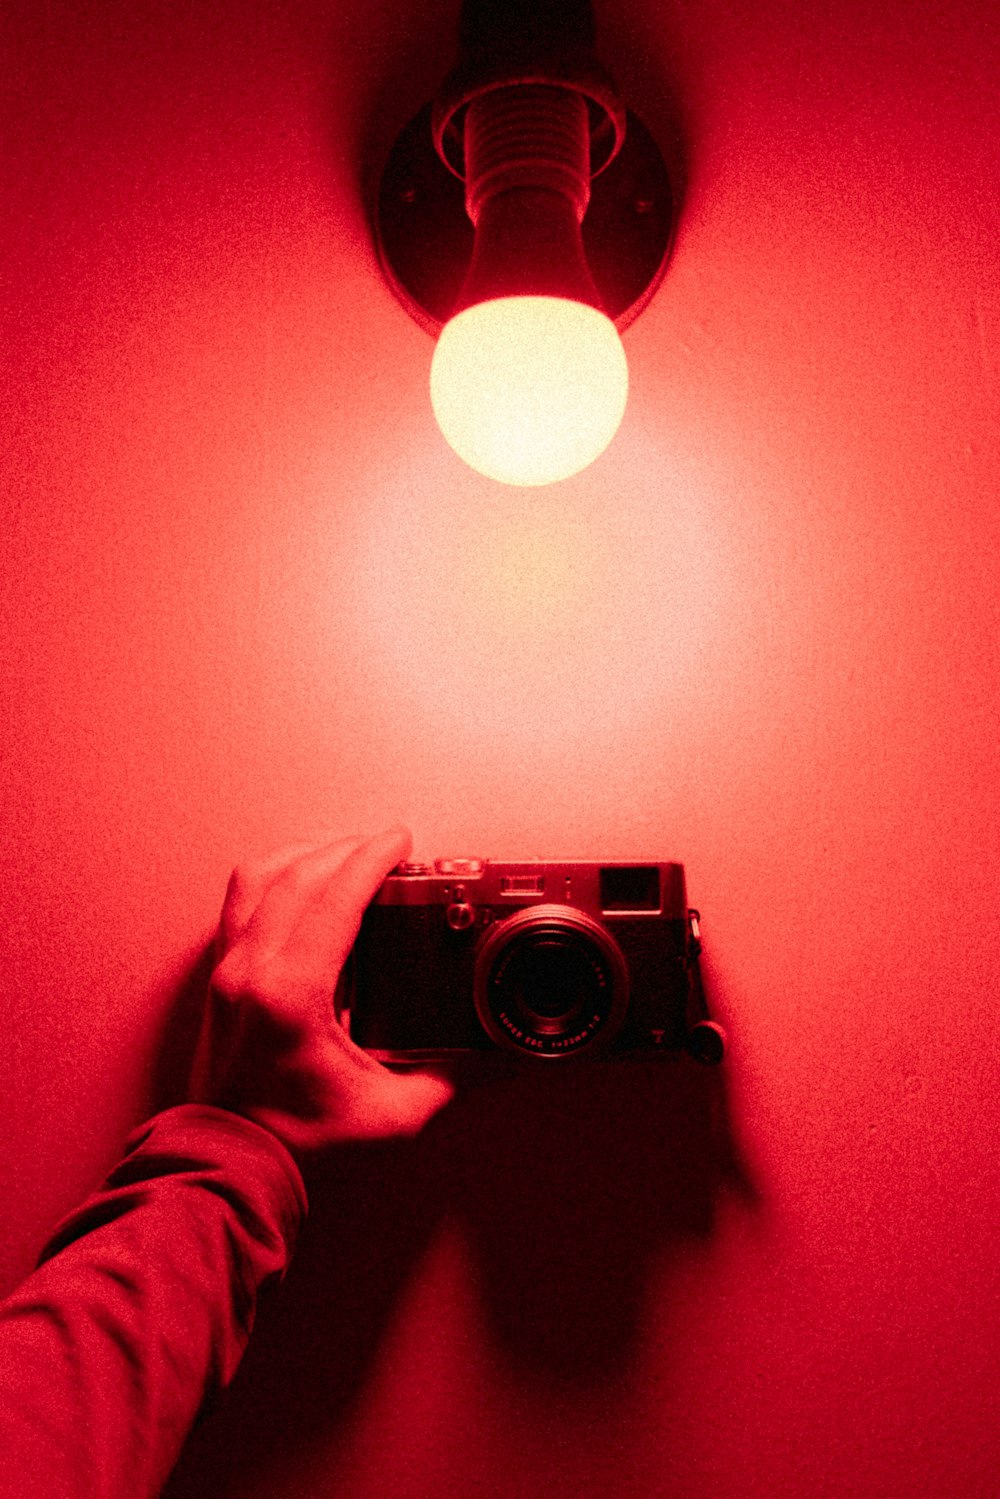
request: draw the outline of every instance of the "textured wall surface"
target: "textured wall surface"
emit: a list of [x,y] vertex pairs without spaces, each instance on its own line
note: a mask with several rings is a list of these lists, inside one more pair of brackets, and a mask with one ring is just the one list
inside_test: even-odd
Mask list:
[[14,2],[4,26],[3,567],[1,1215],[3,1286],[28,1269],[49,1225],[103,1173],[132,1122],[178,1094],[203,974],[198,962],[234,861],[299,836],[409,821],[422,852],[678,858],[704,919],[709,989],[734,1042],[724,1078],[679,1067],[533,1077],[466,1096],[413,1148],[343,1162],[230,1396],[184,1458],[172,1496],[413,1496],[987,1499],[998,1491],[998,899],[1000,856],[997,137],[1000,24],[986,1],[640,0],[597,7],[601,56],[686,173],[674,262],[652,305],[625,336],[633,393],[620,435],[590,471],[547,492],[504,492],[462,468],[433,428],[426,387],[431,345],[385,289],[371,247],[365,194],[389,141],[450,65],[457,7],[372,0],[78,6]]

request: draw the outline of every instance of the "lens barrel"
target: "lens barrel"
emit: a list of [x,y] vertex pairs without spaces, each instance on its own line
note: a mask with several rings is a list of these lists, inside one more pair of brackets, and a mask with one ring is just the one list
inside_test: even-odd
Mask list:
[[547,906],[524,909],[493,927],[477,957],[474,986],[475,1008],[486,1033],[500,1046],[538,1056],[559,1057],[607,1045],[621,1025],[628,1003],[628,972],[619,947],[605,928],[583,913],[570,907]]

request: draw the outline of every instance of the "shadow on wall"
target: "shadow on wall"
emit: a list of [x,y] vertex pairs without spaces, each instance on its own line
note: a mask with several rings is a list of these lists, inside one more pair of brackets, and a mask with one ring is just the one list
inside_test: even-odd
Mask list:
[[463,1228],[477,1269],[483,1305],[500,1354],[518,1380],[541,1378],[548,1389],[598,1387],[625,1371],[646,1309],[650,1274],[662,1275],[666,1264],[712,1234],[719,1194],[730,1188],[751,1202],[755,1194],[737,1156],[728,1119],[724,1075],[681,1056],[651,1061],[579,1064],[555,1071],[540,1065],[464,1096],[442,1128],[443,1139],[433,1166],[440,1204]]
[[[444,1222],[458,1228],[469,1250],[498,1373],[518,1385],[542,1380],[553,1395],[615,1385],[628,1371],[653,1275],[661,1302],[672,1268],[712,1238],[720,1195],[733,1192],[751,1210],[758,1198],[735,1145],[729,1119],[724,1069],[706,1069],[681,1056],[650,1061],[541,1066],[510,1064],[494,1075],[467,1081],[450,1107],[415,1141],[345,1148],[313,1191],[310,1216],[290,1272],[273,1302],[264,1308],[237,1380],[193,1437],[165,1493],[171,1499],[269,1492],[311,1450],[321,1450],[327,1464],[349,1438],[352,1415],[378,1369],[381,1345],[400,1298]],[[179,998],[177,1035],[192,1044],[192,998],[202,965]]]

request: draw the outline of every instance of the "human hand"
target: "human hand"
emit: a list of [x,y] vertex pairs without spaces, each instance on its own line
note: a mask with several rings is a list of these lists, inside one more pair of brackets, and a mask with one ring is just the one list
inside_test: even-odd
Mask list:
[[451,1097],[452,1089],[445,1080],[427,1073],[394,1074],[355,1045],[334,1017],[333,998],[337,980],[356,937],[364,909],[387,874],[411,849],[410,833],[396,829],[369,839],[356,837],[317,847],[297,845],[235,870],[230,879],[217,935],[218,964],[213,973],[189,1091],[191,1100],[219,1105],[256,1121],[278,1137],[302,1167],[333,1143],[416,1133]]

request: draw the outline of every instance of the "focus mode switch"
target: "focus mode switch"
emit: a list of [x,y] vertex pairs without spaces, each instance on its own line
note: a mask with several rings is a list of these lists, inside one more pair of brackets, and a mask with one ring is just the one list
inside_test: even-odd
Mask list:
[[467,894],[464,885],[459,884],[454,887],[452,902],[447,906],[445,915],[447,924],[455,931],[465,931],[473,925],[475,920],[475,913],[473,907],[467,902]]

